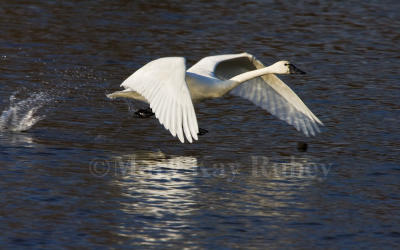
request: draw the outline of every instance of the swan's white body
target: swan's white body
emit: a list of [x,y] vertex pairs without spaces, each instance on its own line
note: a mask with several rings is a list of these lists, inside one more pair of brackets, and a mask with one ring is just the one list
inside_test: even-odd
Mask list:
[[152,110],[161,123],[173,136],[177,136],[182,143],[184,142],[184,133],[189,142],[198,139],[198,126],[193,103],[210,98],[218,98],[229,92],[247,99],[293,126],[307,136],[316,134],[319,130],[318,125],[323,125],[321,121],[312,113],[295,93],[274,74],[291,74],[290,67],[295,67],[286,61],[280,61],[268,67],[247,53],[205,57],[186,71],[185,59],[181,57],[171,57],[161,58],[150,62],[138,70],[125,80],[121,85],[125,90],[106,95],[111,99],[119,97],[132,98],[149,103]]

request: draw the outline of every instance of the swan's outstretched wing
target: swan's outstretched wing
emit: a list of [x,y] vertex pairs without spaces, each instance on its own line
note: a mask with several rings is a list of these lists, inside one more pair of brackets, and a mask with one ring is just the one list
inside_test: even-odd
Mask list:
[[198,128],[197,120],[194,109],[189,90],[185,81],[185,59],[181,57],[168,57],[155,60],[147,64],[135,72],[120,85],[126,89],[135,91],[142,95],[150,104],[150,106],[155,115],[164,126],[174,137],[177,135],[180,141],[184,143],[184,133],[188,141],[193,142],[192,138],[197,140]]
[[[320,131],[318,126],[323,124],[307,107],[295,93],[282,81],[275,74],[269,74],[261,77],[258,77],[243,83],[231,91],[232,94],[248,99],[256,105],[266,110],[275,116],[293,126],[298,130],[303,132],[306,136],[313,135]],[[198,73],[213,72],[214,77],[222,79],[229,79],[242,73],[253,70],[266,67],[253,56],[247,53],[217,56],[206,57],[193,66],[194,73]]]
[[318,125],[323,125],[321,121],[314,115],[294,92],[283,82],[279,78],[273,74],[269,74],[262,77],[259,77],[244,83],[231,91],[232,94],[248,99],[256,105],[266,110],[275,116],[293,126],[298,130],[302,132],[307,136],[314,135],[320,132]]

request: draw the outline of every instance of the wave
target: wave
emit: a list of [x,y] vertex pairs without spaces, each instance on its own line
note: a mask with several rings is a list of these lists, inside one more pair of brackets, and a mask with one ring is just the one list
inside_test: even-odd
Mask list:
[[17,93],[12,94],[9,99],[9,107],[5,109],[2,113],[0,117],[0,131],[25,131],[29,129],[39,121],[44,119],[45,115],[37,112],[42,108],[53,99],[47,94],[43,92],[35,93],[28,96],[27,98],[20,100],[16,97]]

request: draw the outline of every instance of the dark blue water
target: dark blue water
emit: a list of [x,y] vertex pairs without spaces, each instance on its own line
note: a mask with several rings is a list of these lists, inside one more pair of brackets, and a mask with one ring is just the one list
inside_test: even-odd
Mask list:
[[[400,3],[396,1],[253,1],[163,1],[1,1],[0,6],[0,228],[1,248],[126,248],[133,247],[160,248],[245,248],[398,248],[400,241],[400,75]],[[194,144],[182,144],[161,126],[156,119],[134,119],[132,110],[141,107],[136,102],[108,101],[104,95],[119,89],[119,83],[148,61],[165,56],[186,56],[189,66],[204,56],[244,51],[251,53],[266,64],[287,58],[309,74],[302,76],[283,76],[283,80],[295,90],[307,105],[326,125],[321,134],[313,138],[306,138],[294,129],[247,101],[233,96],[207,101],[195,107],[200,126],[211,131]],[[296,147],[303,140],[310,146],[307,152],[299,152]]]

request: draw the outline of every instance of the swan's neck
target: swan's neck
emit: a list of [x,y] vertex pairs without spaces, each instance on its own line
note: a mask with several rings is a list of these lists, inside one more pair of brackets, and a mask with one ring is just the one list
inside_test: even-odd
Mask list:
[[272,66],[267,67],[247,72],[240,74],[228,80],[225,80],[204,76],[189,72],[186,73],[186,81],[188,85],[191,95],[193,101],[197,102],[204,99],[211,98],[216,98],[220,97],[224,95],[242,83],[257,77],[264,75],[273,73],[277,73],[277,69]]
[[269,66],[264,68],[246,72],[238,75],[230,79],[230,80],[238,83],[239,84],[257,77],[268,74],[275,73],[273,69],[273,66]]

